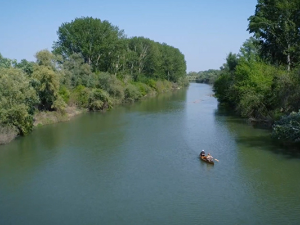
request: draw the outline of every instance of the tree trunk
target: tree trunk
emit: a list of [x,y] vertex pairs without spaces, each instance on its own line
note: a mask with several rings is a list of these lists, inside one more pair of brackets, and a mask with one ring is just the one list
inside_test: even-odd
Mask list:
[[287,64],[287,70],[290,71],[291,62],[290,59],[290,55],[288,52],[287,58],[287,62],[288,66]]

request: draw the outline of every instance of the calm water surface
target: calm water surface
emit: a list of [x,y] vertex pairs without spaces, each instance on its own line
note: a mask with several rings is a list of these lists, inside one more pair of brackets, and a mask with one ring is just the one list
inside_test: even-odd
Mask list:
[[[267,131],[253,128],[240,119],[225,114],[218,107],[217,100],[211,96],[213,90],[208,85],[192,83],[188,89],[181,90],[131,105],[118,107],[108,113],[91,113],[80,116],[68,122],[38,128],[30,135],[24,138],[20,138],[8,145],[0,147],[0,224],[139,224],[300,224],[300,154],[276,147],[272,144]],[[198,154],[203,148],[220,161],[213,166],[199,160]]]

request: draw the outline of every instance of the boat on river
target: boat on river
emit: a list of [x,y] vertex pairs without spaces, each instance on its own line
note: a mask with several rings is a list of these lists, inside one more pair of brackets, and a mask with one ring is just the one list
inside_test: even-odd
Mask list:
[[210,164],[214,164],[214,161],[210,161],[205,157],[207,156],[200,156],[200,158],[201,160],[206,162]]

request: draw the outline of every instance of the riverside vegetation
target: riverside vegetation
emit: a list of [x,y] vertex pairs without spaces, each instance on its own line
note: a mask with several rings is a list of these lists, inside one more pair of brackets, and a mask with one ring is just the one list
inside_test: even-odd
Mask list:
[[248,18],[249,23],[248,30],[254,36],[245,41],[237,54],[231,53],[227,54],[226,62],[217,72],[213,70],[196,73],[189,73],[188,75],[197,77],[196,80],[208,83],[213,83],[215,94],[221,104],[226,105],[235,110],[240,116],[248,118],[253,122],[258,123],[263,123],[272,128],[273,137],[280,142],[286,144],[299,145],[300,141],[300,113],[299,109],[300,101],[300,21],[299,13],[300,9],[300,2],[296,0],[258,0],[254,14]]
[[61,25],[57,31],[58,39],[53,45],[53,51],[43,50],[36,53],[36,62],[30,62],[24,59],[19,62],[3,57],[0,53],[0,144],[8,143],[18,135],[25,135],[31,132],[35,125],[41,125],[66,120],[72,116],[87,110],[94,111],[111,109],[114,105],[129,102],[133,102],[145,97],[183,86],[188,86],[188,81],[186,77],[186,63],[183,55],[178,49],[164,43],[162,44],[143,37],[135,37],[127,38],[124,31],[106,21],[89,17],[82,17]]

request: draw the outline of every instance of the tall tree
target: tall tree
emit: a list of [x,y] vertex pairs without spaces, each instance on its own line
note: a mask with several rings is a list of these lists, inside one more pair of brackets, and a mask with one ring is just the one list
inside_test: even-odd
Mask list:
[[259,60],[259,50],[260,50],[259,46],[259,42],[253,37],[251,37],[245,41],[240,49],[239,54],[238,52],[238,57],[241,58],[242,58],[247,61],[250,61],[255,60],[253,61]]
[[128,67],[130,68],[130,72],[134,79],[135,80],[137,80],[140,75],[144,73],[144,69],[148,58],[150,53],[151,44],[151,40],[147,38],[141,37],[133,37],[128,40]]
[[75,53],[81,54],[85,62],[92,66],[93,70],[107,71],[114,66],[110,65],[115,61],[116,56],[117,57],[119,49],[121,46],[120,39],[124,37],[123,31],[117,27],[112,25],[107,21],[102,21],[99,19],[95,19],[91,17],[83,17],[81,18],[76,18],[75,20],[68,23],[63,23],[59,28],[57,32],[58,36],[58,40],[54,43],[53,48],[55,53],[61,54],[66,58]]
[[300,0],[258,0],[256,7],[255,14],[248,18],[249,22],[248,31],[253,34],[260,41],[262,57],[277,65],[287,65],[288,70],[299,61],[300,35],[300,20],[299,16],[300,4]]

